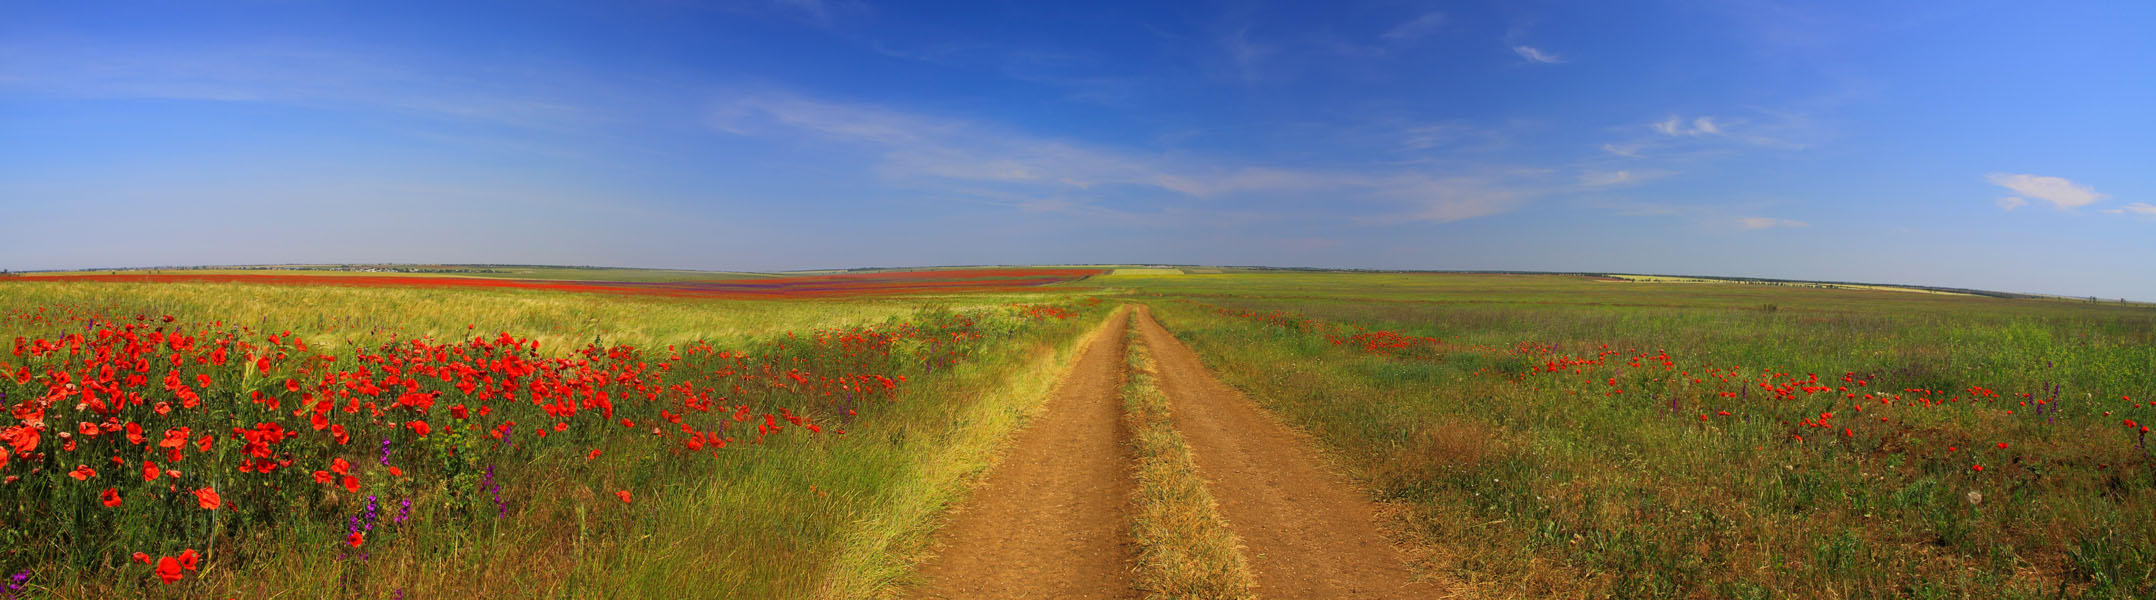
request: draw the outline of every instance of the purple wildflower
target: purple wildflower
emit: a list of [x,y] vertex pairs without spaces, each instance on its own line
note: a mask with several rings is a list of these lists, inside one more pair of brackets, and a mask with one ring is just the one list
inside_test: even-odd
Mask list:
[[[30,571],[26,569],[9,576],[5,584],[0,586],[0,599],[11,600],[21,598],[21,591],[27,587],[27,581],[30,576]],[[0,398],[5,396],[1,393]]]

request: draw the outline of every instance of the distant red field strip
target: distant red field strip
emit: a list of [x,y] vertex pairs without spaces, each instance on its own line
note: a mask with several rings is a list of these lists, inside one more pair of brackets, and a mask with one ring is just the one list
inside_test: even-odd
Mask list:
[[875,272],[733,280],[652,282],[571,281],[430,277],[277,275],[271,274],[138,274],[0,278],[0,282],[63,281],[94,282],[171,283],[201,282],[315,286],[328,285],[370,287],[481,288],[541,290],[639,295],[749,299],[831,297],[916,293],[1014,290],[1070,281],[1107,272],[1099,269],[977,269]]

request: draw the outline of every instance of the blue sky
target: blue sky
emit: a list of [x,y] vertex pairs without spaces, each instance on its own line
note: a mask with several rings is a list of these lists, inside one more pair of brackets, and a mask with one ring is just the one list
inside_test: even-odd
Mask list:
[[1888,282],[2156,300],[2156,25],[2156,5],[2141,3],[1918,2],[1074,3],[891,4],[826,0],[734,2],[484,3],[52,3],[0,2],[0,200],[9,224],[0,239],[0,267],[19,269],[294,262],[511,262],[749,270],[957,264],[1120,262],[1673,273]]

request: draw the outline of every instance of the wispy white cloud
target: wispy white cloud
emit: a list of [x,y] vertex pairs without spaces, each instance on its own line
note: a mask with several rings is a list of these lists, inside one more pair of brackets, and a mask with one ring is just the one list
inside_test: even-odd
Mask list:
[[1600,148],[1606,152],[1619,156],[1630,158],[1635,158],[1639,157],[1639,152],[1642,148],[1643,144],[1633,143],[1624,144],[1604,143]]
[[1611,171],[1588,170],[1580,173],[1579,180],[1580,185],[1590,188],[1610,187],[1635,184],[1676,175],[1676,171],[1664,169],[1623,169]]
[[1722,131],[1711,116],[1702,116],[1691,119],[1689,123],[1677,116],[1672,116],[1664,120],[1651,124],[1652,129],[1665,136],[1688,136],[1721,135]]
[[1465,176],[1402,168],[1355,170],[1319,170],[1233,164],[1081,144],[1025,134],[974,121],[916,114],[877,106],[828,102],[784,94],[751,94],[722,105],[712,112],[712,127],[729,133],[776,138],[808,135],[865,149],[876,155],[876,172],[893,181],[1001,184],[1020,197],[1053,199],[1035,207],[1063,207],[1095,198],[1086,193],[1121,185],[1164,190],[1226,211],[1258,201],[1305,207],[1297,218],[1313,218],[1306,208],[1312,194],[1328,198],[1331,209],[1314,218],[1347,218],[1365,223],[1448,222],[1511,211],[1543,192],[1529,182],[1547,176],[1547,171],[1514,171],[1502,176]]
[[[1686,116],[1672,115],[1661,120],[1646,123],[1646,132],[1621,141],[1603,143],[1598,147],[1608,154],[1635,159],[1676,154],[1714,154],[1745,146],[1791,150],[1808,149],[1821,134],[1804,113],[1754,108],[1748,116],[1731,117],[1711,115]],[[1637,131],[1638,125],[1626,125],[1614,129]]]
[[2033,198],[2051,203],[2055,209],[2070,210],[2096,203],[2109,197],[2095,191],[2092,187],[2075,183],[2064,178],[2026,174],[1992,173],[1986,177],[1991,183],[2008,189],[2023,197]]
[[1218,44],[1230,67],[1237,77],[1246,84],[1259,82],[1262,78],[1261,61],[1274,52],[1272,48],[1251,39],[1249,26],[1243,26],[1217,38]]
[[2016,196],[2000,197],[1995,202],[1998,206],[2004,210],[2011,211],[2027,205],[2028,203],[2026,199]]
[[2117,209],[2110,209],[2103,212],[2114,214],[2132,215],[2151,218],[2156,218],[2156,206],[2146,202],[2135,202]]
[[61,40],[41,40],[36,43],[0,43],[0,71],[0,87],[61,96],[263,103],[342,109],[386,111],[420,116],[546,128],[575,128],[604,120],[600,113],[578,98],[594,87],[554,68],[543,79],[488,76],[438,62],[400,61],[390,52],[258,44],[183,48],[80,43]]
[[1736,220],[1739,227],[1748,230],[1753,230],[1777,228],[1801,228],[1809,226],[1807,222],[1778,218],[1753,216],[1755,217],[1741,217]]
[[1631,183],[1636,180],[1630,170],[1619,170],[1617,171],[1592,171],[1580,174],[1580,184],[1591,187],[1600,187]]
[[1514,52],[1523,58],[1531,62],[1543,64],[1558,64],[1564,62],[1564,58],[1527,45],[1516,45],[1512,47]]
[[1381,38],[1392,42],[1399,43],[1422,38],[1437,32],[1448,21],[1445,14],[1438,12],[1428,12],[1394,27],[1381,34]]

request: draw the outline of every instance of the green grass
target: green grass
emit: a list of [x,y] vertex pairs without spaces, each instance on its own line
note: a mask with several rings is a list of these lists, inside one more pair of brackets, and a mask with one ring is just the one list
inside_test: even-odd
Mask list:
[[[2119,419],[2156,420],[2146,401],[2156,394],[2156,311],[2143,306],[1783,287],[1608,283],[1570,277],[1252,273],[1094,280],[1139,295],[1227,381],[1314,436],[1352,467],[1378,498],[1401,504],[1417,537],[1441,541],[1454,577],[1498,597],[2149,597],[2156,594],[2156,476]],[[1975,384],[2009,394],[2062,385],[2056,410],[2040,417],[2018,398],[1921,410],[1904,404],[1854,415],[1841,395],[1780,400],[1752,390],[1740,399],[1715,395],[1726,388],[1622,362],[1627,357],[1666,350],[1678,372],[1737,366],[1820,376],[1836,385],[1845,372],[1864,374],[1883,392],[1923,386],[1960,394]],[[1283,310],[1322,321],[1441,338],[1444,350],[1434,359],[1392,358],[1333,343],[1320,333],[1223,314]],[[1523,341],[1590,358],[1607,345],[1617,359],[1580,373],[1522,375],[1550,358],[1510,352]],[[1843,413],[1833,429],[1810,429],[1798,424],[1828,410]]]
[[[654,347],[698,341],[733,342],[854,323],[879,321],[925,308],[966,310],[1068,296],[1056,293],[811,299],[745,300],[655,297],[527,290],[512,290],[263,285],[232,283],[82,283],[17,281],[0,288],[0,317],[46,310],[72,310],[114,315],[170,315],[193,322],[219,322],[266,331],[293,331],[317,346],[341,347],[347,339],[367,346],[389,338],[432,337],[445,340],[507,332],[541,340],[543,352],[566,351],[594,342]],[[10,336],[51,332],[19,329]]]
[[[657,299],[564,293],[189,284],[174,285],[13,283],[0,301],[0,316],[43,310],[50,320],[0,319],[0,333],[42,338],[69,332],[62,315],[172,315],[184,321],[215,320],[304,335],[317,351],[362,347],[404,335],[458,339],[494,331],[541,335],[545,352],[565,354],[594,337],[649,348],[700,339],[757,356],[817,358],[787,333],[827,327],[931,319],[956,311],[974,314],[982,337],[968,343],[954,368],[925,369],[901,347],[882,371],[911,377],[889,404],[866,405],[844,435],[784,435],[684,459],[678,446],[632,435],[600,438],[601,458],[587,459],[581,445],[551,446],[501,466],[498,477],[513,508],[505,517],[460,515],[474,482],[450,477],[432,488],[381,490],[386,497],[416,496],[415,523],[431,524],[370,539],[368,561],[339,560],[344,521],[376,483],[357,496],[337,493],[291,505],[270,527],[230,528],[205,568],[173,586],[159,586],[144,567],[125,560],[127,551],[205,548],[200,534],[155,544],[125,529],[110,532],[119,546],[57,548],[35,528],[0,522],[0,568],[29,570],[34,593],[56,597],[254,597],[327,598],[440,597],[632,598],[666,597],[777,598],[866,598],[887,596],[908,577],[938,516],[988,464],[995,447],[1040,404],[1086,332],[1097,327],[1107,310],[1060,294],[1007,294],[897,299],[761,302]],[[1015,302],[1062,302],[1078,311],[1071,319],[1028,318],[1009,305]],[[101,512],[91,491],[45,501]],[[444,429],[426,441],[453,446],[457,438]],[[633,504],[615,500],[615,490],[636,490]],[[36,463],[17,455],[14,473]],[[7,387],[12,398],[27,397],[28,388]],[[30,498],[9,497],[20,508],[34,505]]]

